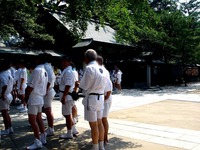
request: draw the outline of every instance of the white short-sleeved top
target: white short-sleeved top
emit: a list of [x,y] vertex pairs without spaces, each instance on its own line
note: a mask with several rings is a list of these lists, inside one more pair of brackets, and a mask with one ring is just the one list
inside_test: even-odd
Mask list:
[[8,71],[4,71],[0,73],[0,95],[2,92],[2,87],[7,86],[7,88],[5,92],[5,96],[6,95],[10,94],[13,88],[13,84],[14,80],[10,73]]
[[[71,91],[72,93],[75,86],[75,77],[71,66],[67,66],[69,67],[65,68],[61,74],[61,78],[59,86],[59,90],[62,91],[64,91],[66,86],[68,86],[66,85],[70,86],[69,92],[71,93]],[[71,96],[69,95],[67,95],[66,99],[69,100],[73,100]]]
[[79,87],[84,90],[83,93],[83,94],[87,96],[88,95],[91,93],[104,94],[104,92],[106,81],[105,79],[106,77],[105,71],[102,70],[104,70],[96,61],[92,61],[94,62],[91,62],[86,66],[85,71],[83,77],[80,82],[80,86]]
[[20,89],[21,81],[21,79],[24,79],[24,83],[22,85],[23,88],[26,88],[27,84],[27,77],[28,79],[27,75],[28,77],[27,73],[27,69],[25,68],[21,68],[18,75],[17,85],[18,89]]
[[52,65],[49,63],[45,63],[44,66],[46,71],[48,75],[48,82],[50,83],[50,87],[48,88],[53,88],[54,86],[54,82],[55,84],[56,77],[54,73]]
[[44,103],[43,97],[46,95],[46,91],[48,80],[48,75],[45,69],[44,70],[44,65],[38,65],[33,71],[30,77],[30,79],[28,85],[28,86],[33,88],[33,90],[30,95],[29,97],[29,101],[28,101],[30,105],[43,105]]
[[123,74],[120,70],[116,73],[116,78],[121,81],[122,77],[122,73]]
[[10,67],[10,69],[9,69],[13,78],[15,78],[16,69],[14,67]]
[[78,76],[78,72],[75,70],[73,70],[74,75],[75,79],[74,77],[75,81],[75,82],[79,80]]
[[[110,74],[108,70],[103,66],[101,67],[104,69],[106,76],[106,81],[105,92],[105,96],[107,92],[111,91],[111,93],[113,89],[113,85],[112,82],[110,78]],[[106,103],[111,102],[112,98],[112,95],[110,95],[110,97],[104,102]]]
[[15,73],[15,79],[14,77],[15,81],[18,81],[20,71],[21,71],[20,67]]

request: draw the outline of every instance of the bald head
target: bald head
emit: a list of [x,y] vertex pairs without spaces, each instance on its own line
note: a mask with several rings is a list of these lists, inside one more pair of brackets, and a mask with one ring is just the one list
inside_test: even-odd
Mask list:
[[88,49],[85,53],[85,59],[86,63],[88,63],[92,61],[95,61],[97,59],[97,55],[96,51],[92,49]]

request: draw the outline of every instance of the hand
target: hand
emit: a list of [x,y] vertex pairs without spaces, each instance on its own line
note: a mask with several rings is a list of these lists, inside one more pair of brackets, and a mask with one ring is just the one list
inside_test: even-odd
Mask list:
[[80,83],[81,82],[77,81],[75,83],[75,87],[79,87]]
[[62,97],[61,102],[64,106],[66,102],[66,98],[64,97]]

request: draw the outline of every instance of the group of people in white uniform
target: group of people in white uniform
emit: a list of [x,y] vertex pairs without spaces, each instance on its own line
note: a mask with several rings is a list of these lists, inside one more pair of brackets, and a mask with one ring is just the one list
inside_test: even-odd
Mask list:
[[[77,109],[74,98],[72,93],[77,93],[80,89],[84,97],[82,102],[84,106],[84,117],[89,123],[91,130],[91,136],[93,145],[91,150],[105,150],[104,144],[108,143],[108,132],[109,126],[107,118],[112,101],[112,93],[113,85],[110,78],[110,74],[103,64],[103,58],[97,55],[95,50],[90,49],[85,52],[84,59],[86,66],[80,81],[77,71],[73,68],[73,64],[71,59],[67,57],[63,57],[61,61],[62,71],[59,82],[60,100],[62,104],[62,115],[65,117],[67,130],[65,134],[61,135],[60,138],[67,139],[73,139],[73,136],[79,133],[76,127],[77,119]],[[22,112],[28,112],[28,120],[32,128],[35,138],[33,144],[27,147],[27,149],[35,149],[42,148],[43,144],[47,144],[47,136],[54,136],[54,119],[52,111],[52,101],[56,93],[55,94],[54,86],[56,78],[53,69],[49,60],[51,56],[47,54],[39,54],[35,61],[36,67],[31,72],[29,78],[28,76],[24,61],[19,62],[19,69],[14,73],[13,69],[8,64],[6,61],[0,61],[0,110],[2,114],[5,127],[5,130],[1,130],[1,135],[5,135],[14,133],[9,112],[9,108],[10,104],[13,99],[12,93],[14,84],[16,81],[21,105],[17,108]],[[42,118],[42,112],[46,113],[48,126],[45,130]]]

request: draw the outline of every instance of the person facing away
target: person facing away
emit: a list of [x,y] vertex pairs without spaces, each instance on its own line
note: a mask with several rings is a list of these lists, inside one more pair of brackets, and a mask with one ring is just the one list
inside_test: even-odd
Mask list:
[[115,82],[115,86],[118,91],[117,92],[117,93],[121,93],[121,89],[122,75],[123,73],[121,71],[116,65],[115,67],[115,80],[116,78]]
[[79,86],[83,91],[84,96],[86,97],[83,99],[84,111],[84,119],[88,121],[91,129],[92,142],[93,144],[92,150],[104,150],[104,128],[102,122],[102,118],[104,106],[104,98],[105,80],[105,76],[106,76],[101,66],[99,66],[96,60],[97,58],[97,54],[95,50],[90,49],[85,52],[85,62],[87,65],[82,79]]
[[25,90],[27,86],[27,78],[28,80],[27,70],[25,66],[25,62],[22,60],[20,61],[19,61],[18,65],[20,69],[18,76],[17,85],[18,93],[19,97],[21,100],[21,105],[16,108],[20,110],[20,113],[27,112],[27,105],[24,99],[25,99]]
[[107,144],[108,142],[108,133],[109,127],[108,118],[107,120],[109,112],[109,111],[111,107],[112,101],[112,91],[113,87],[112,82],[110,78],[110,74],[108,70],[104,67],[103,62],[103,57],[99,56],[98,56],[97,60],[98,64],[102,67],[106,74],[106,84],[104,92],[104,105],[102,122],[104,127],[105,132],[104,137],[104,144]]
[[54,116],[52,110],[52,102],[56,93],[54,89],[54,84],[56,79],[55,75],[53,71],[53,68],[50,62],[51,62],[52,58],[53,57],[49,54],[44,54],[44,58],[45,62],[44,67],[47,73],[48,77],[48,81],[46,90],[47,92],[45,96],[44,97],[44,101],[43,112],[46,114],[47,118],[48,127],[45,131],[47,134],[47,136],[51,136],[54,135]]
[[0,63],[0,110],[2,115],[5,128],[6,129],[1,131],[1,135],[7,135],[13,133],[13,130],[11,122],[11,118],[8,112],[9,107],[11,102],[12,102],[13,98],[11,92],[12,92],[14,79],[13,78],[9,72],[9,70],[8,72],[9,67],[8,63],[4,60],[3,59]]
[[74,127],[75,125],[72,118],[72,109],[75,105],[75,104],[71,95],[69,94],[73,92],[75,85],[75,77],[72,68],[71,63],[71,59],[67,57],[63,57],[62,60],[62,68],[64,69],[62,73],[61,72],[61,77],[59,86],[60,96],[60,100],[62,104],[62,115],[65,117],[66,121],[67,132],[66,133],[61,135],[60,138],[65,139],[73,139],[73,131],[75,127]]
[[46,138],[47,134],[46,135],[45,131],[42,119],[42,108],[44,104],[44,96],[45,96],[47,91],[48,75],[46,71],[44,66],[43,55],[41,54],[37,56],[36,61],[37,66],[35,68],[32,73],[27,86],[25,96],[25,100],[28,101],[28,119],[33,131],[35,139],[32,145],[28,146],[27,149],[31,150],[35,149],[42,148],[42,145],[48,143],[46,142]]

